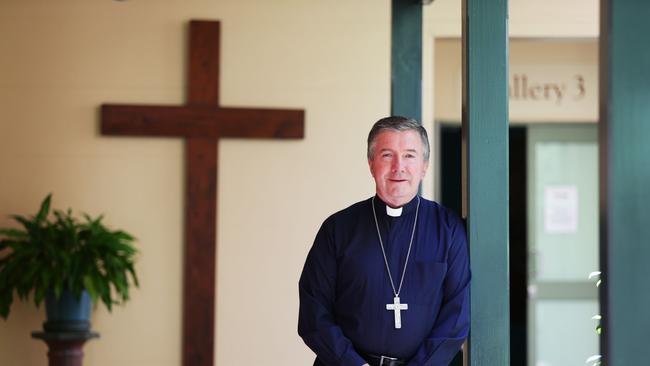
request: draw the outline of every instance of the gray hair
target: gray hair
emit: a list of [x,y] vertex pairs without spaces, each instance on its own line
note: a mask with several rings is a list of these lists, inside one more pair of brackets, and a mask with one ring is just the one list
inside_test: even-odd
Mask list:
[[414,119],[400,116],[390,116],[379,120],[375,123],[369,133],[367,143],[367,154],[368,160],[373,160],[375,140],[379,133],[385,130],[399,131],[412,130],[417,131],[421,139],[424,150],[423,153],[425,161],[428,161],[430,154],[430,147],[427,133],[424,127],[419,122]]

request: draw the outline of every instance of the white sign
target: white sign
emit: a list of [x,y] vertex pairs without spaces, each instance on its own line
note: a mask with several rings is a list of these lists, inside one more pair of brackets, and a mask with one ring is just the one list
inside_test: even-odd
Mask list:
[[[587,122],[598,122],[598,43],[596,39],[550,40],[511,39],[508,69],[509,119],[512,123]],[[461,120],[462,102],[462,48],[460,39],[436,39],[435,45],[434,68],[434,116],[436,120],[450,123]],[[485,94],[484,99],[492,97]]]
[[578,228],[578,191],[576,186],[567,185],[565,186],[546,186],[544,190],[544,231],[547,233],[556,234],[561,233],[565,234],[570,233],[576,233]]
[[532,119],[544,121],[556,121],[564,119],[568,121],[597,121],[598,107],[597,67],[593,65],[550,64],[546,65],[512,65],[509,80],[509,115],[511,121],[528,121]]

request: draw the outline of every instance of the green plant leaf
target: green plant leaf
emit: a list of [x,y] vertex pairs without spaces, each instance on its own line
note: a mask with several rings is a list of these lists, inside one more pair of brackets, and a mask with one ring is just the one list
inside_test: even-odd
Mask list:
[[44,287],[40,287],[36,289],[34,295],[34,300],[37,307],[40,306],[41,303],[44,298],[46,292]]
[[2,319],[7,319],[9,314],[10,310],[11,301],[7,302],[4,301],[0,301],[0,317],[4,318]]
[[0,228],[0,235],[7,236],[5,237],[16,239],[24,239],[28,238],[28,234],[23,230],[10,228],[6,228],[4,229]]
[[50,193],[43,201],[41,204],[40,209],[35,219],[39,223],[45,220],[50,210],[51,198],[52,194]]
[[23,216],[19,215],[12,215],[11,218],[12,218],[23,226],[28,233],[30,233],[35,225],[36,224],[29,219]]
[[61,282],[55,284],[54,289],[55,298],[59,300],[63,291],[63,283]]
[[98,294],[96,290],[92,279],[90,275],[87,275],[83,277],[83,283],[85,288],[88,292],[90,296],[94,303],[97,300]]
[[133,279],[135,287],[139,287],[139,281],[135,271],[132,263],[128,263],[127,268]]

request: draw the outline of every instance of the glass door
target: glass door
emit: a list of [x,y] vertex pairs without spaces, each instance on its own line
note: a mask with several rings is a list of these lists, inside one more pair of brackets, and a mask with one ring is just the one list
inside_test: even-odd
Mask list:
[[528,311],[528,366],[564,366],[585,365],[588,358],[599,353],[598,335],[595,330],[597,323],[592,317],[599,313],[598,295],[594,279],[589,279],[590,273],[598,270],[598,157],[597,128],[596,124],[564,125],[530,125],[528,131],[527,155],[528,177]]

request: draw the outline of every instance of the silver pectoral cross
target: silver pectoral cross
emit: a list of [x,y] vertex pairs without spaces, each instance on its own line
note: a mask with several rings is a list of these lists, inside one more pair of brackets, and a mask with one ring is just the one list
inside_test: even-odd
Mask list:
[[394,311],[394,316],[395,326],[396,330],[401,328],[401,315],[400,311],[403,310],[407,310],[408,308],[408,304],[401,304],[400,302],[400,298],[396,296],[394,300],[393,304],[386,304],[386,309]]

